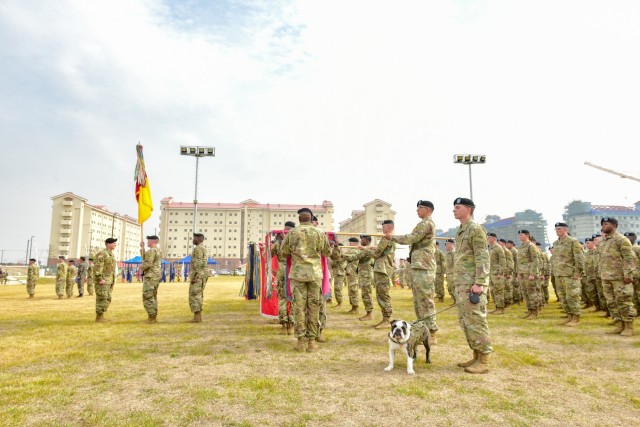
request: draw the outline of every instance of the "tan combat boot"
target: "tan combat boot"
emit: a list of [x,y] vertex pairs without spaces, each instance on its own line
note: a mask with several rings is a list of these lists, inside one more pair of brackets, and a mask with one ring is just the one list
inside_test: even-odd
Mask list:
[[538,310],[531,310],[531,314],[528,318],[529,320],[536,319],[538,318],[539,312]]
[[295,350],[299,352],[303,352],[306,350],[307,346],[307,341],[308,341],[306,337],[299,337],[297,343],[295,347]]
[[460,362],[456,365],[463,368],[464,368],[468,367],[476,363],[480,353],[476,350],[474,350],[473,353],[473,357],[471,360],[464,362]]
[[365,321],[372,320],[372,312],[370,311],[368,311],[365,315],[359,318],[360,321]]
[[569,314],[568,314],[564,317],[562,318],[565,319],[558,323],[560,325],[565,325],[573,320],[573,315]]
[[436,334],[436,331],[430,331],[430,343],[431,345],[435,345],[439,342],[438,341]]
[[533,312],[533,310],[528,310],[527,314],[521,317],[522,319],[526,319],[532,316]]
[[95,321],[101,323],[108,322],[109,320],[105,318],[103,313],[99,313],[101,314],[96,314],[96,318]]
[[566,326],[573,327],[578,325],[579,323],[580,316],[578,315],[572,315],[572,319],[564,325]]
[[157,323],[156,316],[157,315],[149,315],[147,320],[146,321],[147,324],[150,324]]
[[63,297],[64,296],[60,295],[59,294],[58,299],[63,299]]
[[373,328],[384,327],[386,327],[390,325],[390,317],[383,316],[382,320],[378,323],[373,326]]
[[490,314],[496,315],[500,315],[504,314],[504,309],[502,308],[496,308],[496,309],[489,313]]
[[317,341],[317,337],[314,341],[314,339],[310,339],[308,342],[308,346],[306,350],[308,352],[314,352],[318,350],[319,348],[316,341]]
[[624,336],[629,337],[634,335],[633,325],[633,321],[627,322],[625,320],[624,325],[624,330],[619,334],[622,336]]
[[288,326],[287,322],[284,322],[281,324],[282,328],[280,332],[281,335],[287,335],[288,331]]
[[33,299],[34,297],[34,295],[29,295],[29,299]]
[[346,313],[348,314],[357,314],[358,312],[358,307],[353,305],[351,310]]
[[323,335],[323,330],[320,330],[317,337],[316,337],[315,341],[322,343],[326,342],[327,341],[325,337]]
[[607,334],[620,334],[625,329],[625,325],[624,324],[621,320],[617,320],[615,323],[615,328],[612,330],[605,333]]
[[488,364],[489,360],[489,354],[484,354],[480,353],[478,359],[475,363],[470,366],[465,368],[465,372],[475,374],[484,374],[489,372],[489,368]]
[[195,312],[194,314],[194,318],[188,321],[188,323],[198,323],[202,322],[201,313],[202,312]]
[[294,331],[294,326],[293,322],[289,322],[287,325],[287,335],[293,335]]

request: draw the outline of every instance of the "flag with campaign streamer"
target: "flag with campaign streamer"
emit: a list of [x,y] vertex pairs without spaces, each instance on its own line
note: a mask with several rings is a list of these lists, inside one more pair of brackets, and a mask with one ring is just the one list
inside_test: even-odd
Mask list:
[[141,224],[150,218],[153,206],[149,182],[145,167],[143,156],[143,148],[139,143],[136,147],[137,155],[137,161],[135,171],[135,194],[138,205],[138,223]]

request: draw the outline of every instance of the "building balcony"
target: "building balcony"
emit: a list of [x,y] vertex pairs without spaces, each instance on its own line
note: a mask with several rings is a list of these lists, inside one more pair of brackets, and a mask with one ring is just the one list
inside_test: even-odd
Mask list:
[[59,239],[59,243],[70,243],[71,239],[68,237],[60,237]]
[[71,211],[63,211],[62,213],[62,217],[67,218],[69,218],[73,216],[73,212]]
[[376,216],[376,223],[377,221],[379,223],[383,221],[383,217],[381,216]]
[[58,249],[59,255],[67,255],[67,254],[69,250],[69,246],[58,246],[57,251]]
[[59,231],[61,235],[69,235],[71,232],[71,230],[67,228],[62,228],[64,229],[60,229]]
[[69,220],[63,220],[59,223],[62,225],[64,225],[71,226],[72,224],[73,223]]
[[73,201],[71,200],[64,200],[62,203],[63,206],[73,206]]
[[384,207],[380,206],[376,206],[375,211],[378,212],[382,212],[384,211]]

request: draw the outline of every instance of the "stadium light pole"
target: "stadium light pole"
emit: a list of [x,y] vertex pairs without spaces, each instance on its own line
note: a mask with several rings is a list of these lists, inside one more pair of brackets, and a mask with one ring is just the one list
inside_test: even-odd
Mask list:
[[486,155],[461,154],[454,154],[454,164],[463,164],[468,165],[469,175],[470,197],[473,201],[472,179],[471,164],[482,164],[486,163]]
[[195,233],[196,222],[197,212],[197,202],[198,180],[199,158],[202,157],[215,157],[215,147],[185,146],[180,146],[180,155],[191,156],[196,157],[195,184],[194,207],[193,229],[193,233]]

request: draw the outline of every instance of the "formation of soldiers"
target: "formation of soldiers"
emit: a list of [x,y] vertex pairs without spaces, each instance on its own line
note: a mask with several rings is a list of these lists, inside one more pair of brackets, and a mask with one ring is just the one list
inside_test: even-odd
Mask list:
[[94,261],[93,257],[88,259],[83,256],[74,261],[73,259],[65,260],[65,256],[59,256],[59,261],[56,272],[56,285],[55,290],[59,300],[65,297],[70,298],[74,297],[74,285],[77,285],[78,295],[75,297],[84,297],[84,285],[86,284],[89,295],[93,295],[94,291],[94,281],[93,277]]

